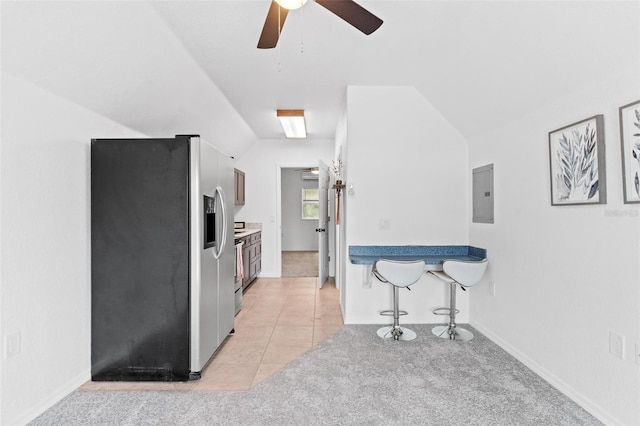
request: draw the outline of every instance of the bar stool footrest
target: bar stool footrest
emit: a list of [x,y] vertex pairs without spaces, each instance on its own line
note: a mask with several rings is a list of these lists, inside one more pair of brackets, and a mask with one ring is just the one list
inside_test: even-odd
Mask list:
[[[449,316],[451,311],[450,308],[446,307],[444,308],[438,308],[433,310],[432,313],[436,315],[444,315]],[[458,314],[460,310],[456,309],[454,314]]]
[[[384,310],[379,313],[382,316],[392,316],[394,315],[394,311],[392,310]],[[404,315],[408,315],[408,312],[403,310],[399,310],[398,313],[400,316]]]

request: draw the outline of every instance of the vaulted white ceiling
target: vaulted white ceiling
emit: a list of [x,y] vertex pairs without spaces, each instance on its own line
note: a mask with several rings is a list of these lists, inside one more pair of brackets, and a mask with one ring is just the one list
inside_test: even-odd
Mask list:
[[150,136],[165,136],[177,133],[200,133],[231,155],[238,157],[259,139],[283,138],[274,110],[281,108],[305,109],[310,138],[332,140],[347,85],[414,85],[467,139],[479,135],[573,91],[582,90],[628,66],[640,70],[640,2],[584,1],[501,1],[359,0],[360,4],[385,21],[380,29],[367,37],[312,1],[289,14],[277,49],[263,50],[255,48],[271,0],[202,0],[198,1],[64,2],[2,2],[2,69]]

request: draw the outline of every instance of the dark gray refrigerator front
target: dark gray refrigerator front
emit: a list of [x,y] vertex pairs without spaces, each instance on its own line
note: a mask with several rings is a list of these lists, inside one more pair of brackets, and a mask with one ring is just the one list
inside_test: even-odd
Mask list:
[[91,148],[92,340],[92,380],[151,380],[172,381],[198,378],[202,368],[233,327],[233,290],[232,249],[228,229],[234,222],[224,198],[233,177],[230,160],[196,137],[178,136],[170,139],[94,139]]

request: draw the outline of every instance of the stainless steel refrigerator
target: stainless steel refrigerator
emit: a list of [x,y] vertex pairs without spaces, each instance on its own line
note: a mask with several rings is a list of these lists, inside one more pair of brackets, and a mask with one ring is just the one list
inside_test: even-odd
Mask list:
[[93,139],[91,147],[91,236],[92,254],[91,336],[92,379],[97,381],[142,380],[174,381],[197,379],[205,365],[233,328],[235,308],[234,293],[233,195],[234,175],[231,159],[197,136],[185,135],[166,139]]

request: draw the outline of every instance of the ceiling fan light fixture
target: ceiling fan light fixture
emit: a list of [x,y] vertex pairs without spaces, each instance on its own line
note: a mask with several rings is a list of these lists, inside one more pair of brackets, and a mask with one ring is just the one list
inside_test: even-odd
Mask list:
[[294,10],[299,8],[303,6],[307,1],[308,0],[275,0],[280,6],[286,9],[290,10]]
[[307,136],[304,115],[304,110],[277,110],[277,114],[287,138],[306,138]]

